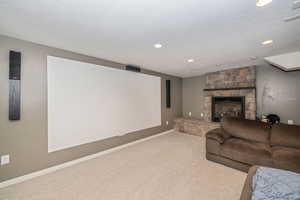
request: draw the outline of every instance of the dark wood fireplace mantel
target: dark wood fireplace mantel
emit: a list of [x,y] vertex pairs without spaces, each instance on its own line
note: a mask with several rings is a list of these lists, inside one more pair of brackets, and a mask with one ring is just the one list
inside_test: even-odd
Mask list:
[[215,88],[207,89],[203,89],[203,91],[213,91],[228,90],[243,90],[256,89],[256,87],[236,87],[232,88]]

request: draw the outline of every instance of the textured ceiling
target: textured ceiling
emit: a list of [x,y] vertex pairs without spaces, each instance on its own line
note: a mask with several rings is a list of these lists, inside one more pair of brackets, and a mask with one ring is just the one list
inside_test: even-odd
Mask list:
[[[263,57],[300,50],[300,19],[288,22],[282,21],[286,17],[300,12],[300,10],[292,10],[292,0],[275,0],[269,5],[259,8],[255,6],[256,0],[135,0],[43,0],[39,1],[33,0],[0,0],[0,34],[77,52],[126,64],[135,64],[147,69],[184,77],[195,76],[211,71],[254,64],[261,61]],[[275,41],[272,45],[262,46],[261,42],[270,39]],[[156,49],[152,46],[156,43],[164,44],[161,49]],[[196,59],[194,63],[187,63],[188,58]],[[249,58],[254,56],[260,58],[254,61]]]

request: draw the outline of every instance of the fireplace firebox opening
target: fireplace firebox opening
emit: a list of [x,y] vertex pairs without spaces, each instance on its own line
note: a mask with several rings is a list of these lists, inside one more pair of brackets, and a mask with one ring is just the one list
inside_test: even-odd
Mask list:
[[227,116],[234,117],[245,118],[245,97],[243,96],[237,96],[223,97],[219,97],[213,96],[212,99],[212,121],[215,122],[220,122],[222,118],[223,117]]

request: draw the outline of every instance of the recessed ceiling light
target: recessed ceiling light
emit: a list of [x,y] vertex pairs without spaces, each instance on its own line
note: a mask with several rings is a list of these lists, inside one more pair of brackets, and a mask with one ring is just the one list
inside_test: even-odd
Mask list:
[[258,7],[262,7],[272,2],[272,0],[257,0],[256,6]]
[[190,63],[194,62],[194,59],[189,59],[186,61]]
[[156,48],[161,48],[162,46],[162,44],[158,43],[153,46]]
[[263,40],[262,45],[266,45],[274,43],[273,42],[273,40],[267,40],[265,41],[264,42]]

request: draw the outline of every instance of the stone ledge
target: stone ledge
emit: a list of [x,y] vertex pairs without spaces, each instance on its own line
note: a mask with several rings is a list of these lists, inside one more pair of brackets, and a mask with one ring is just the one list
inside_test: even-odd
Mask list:
[[188,118],[177,118],[173,121],[175,122],[175,127],[173,128],[177,131],[179,131],[187,134],[194,135],[202,137],[204,137],[207,132],[213,129],[218,128],[220,127],[220,123],[212,122],[208,122],[203,120]]

